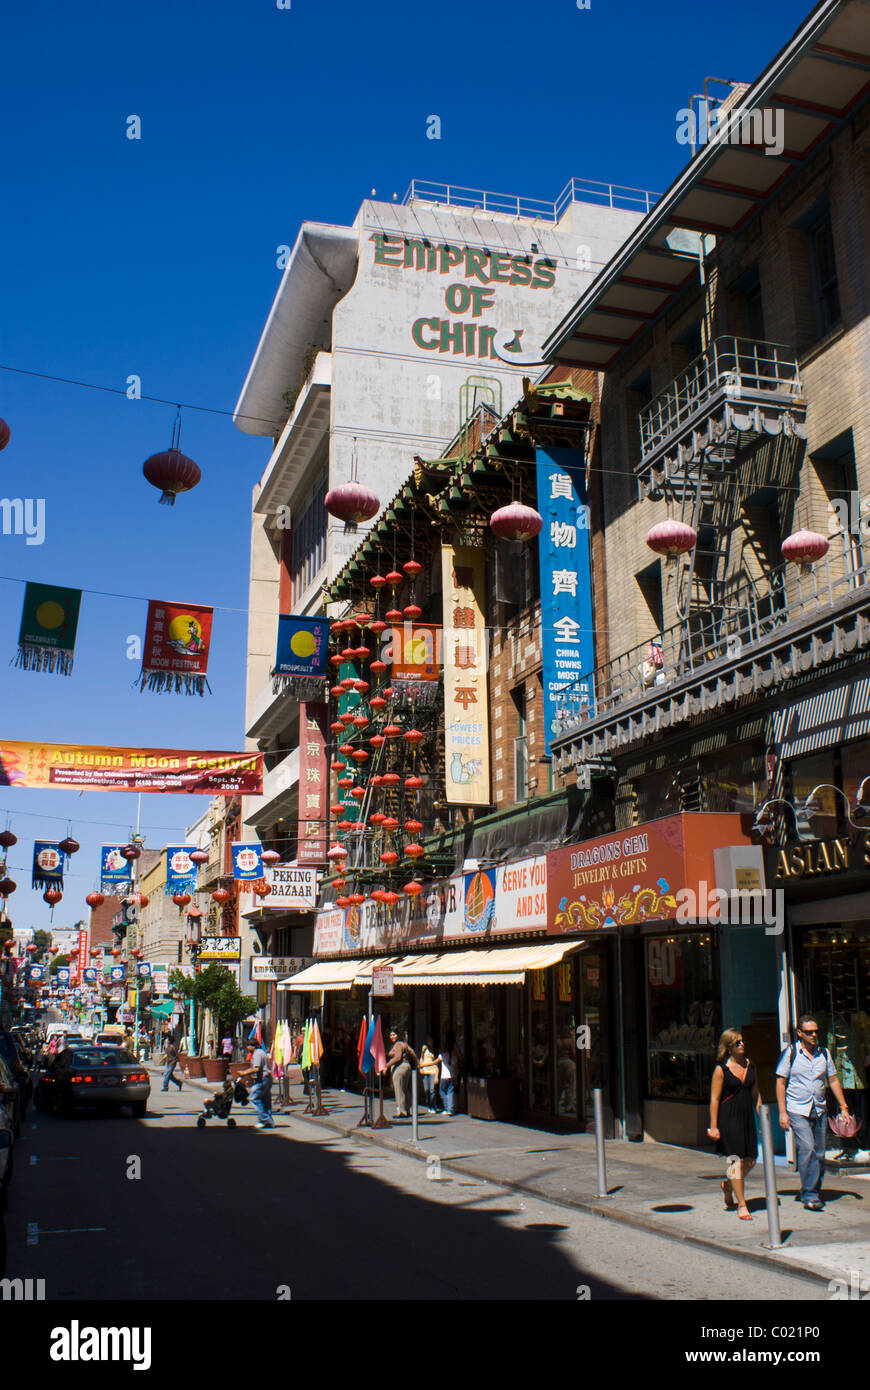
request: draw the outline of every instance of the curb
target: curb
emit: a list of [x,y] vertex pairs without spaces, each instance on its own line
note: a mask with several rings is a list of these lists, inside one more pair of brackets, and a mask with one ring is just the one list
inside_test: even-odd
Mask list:
[[[781,1259],[776,1251],[767,1251],[732,1245],[691,1233],[674,1231],[648,1217],[601,1205],[601,1199],[567,1198],[550,1195],[530,1185],[486,1174],[470,1165],[448,1159],[441,1159],[441,1166],[449,1171],[488,1182],[510,1191],[518,1192],[569,1210],[578,1210],[679,1242],[736,1258],[744,1258],[800,1277],[827,1284],[836,1272],[833,1268],[827,1273],[789,1258]],[[383,1131],[375,1131],[306,1114],[298,1105],[280,1113],[282,1118],[296,1118],[349,1138],[357,1138],[377,1147],[398,1152],[425,1163],[429,1156],[422,1148],[402,1140],[381,1138]],[[190,1080],[185,1078],[189,1085],[211,1090],[213,1084],[198,1078]]]

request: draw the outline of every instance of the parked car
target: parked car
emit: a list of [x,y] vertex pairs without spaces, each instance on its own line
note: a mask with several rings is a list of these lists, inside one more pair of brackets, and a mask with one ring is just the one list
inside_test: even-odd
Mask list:
[[11,1104],[7,1104],[0,1098],[0,1213],[6,1212],[8,1202],[8,1186],[12,1179],[13,1165],[13,1156],[15,1141],[15,1131]]
[[20,1131],[20,1121],[24,1118],[33,1093],[32,1067],[26,1063],[17,1043],[7,1030],[0,1028],[0,1058],[5,1064],[12,1078],[19,1095],[19,1106],[16,1116],[16,1128]]
[[125,1050],[116,1046],[83,1046],[66,1049],[49,1063],[39,1080],[35,1095],[35,1107],[41,1111],[69,1115],[76,1106],[85,1105],[108,1107],[130,1106],[135,1117],[145,1116],[150,1092],[150,1079],[147,1071]]

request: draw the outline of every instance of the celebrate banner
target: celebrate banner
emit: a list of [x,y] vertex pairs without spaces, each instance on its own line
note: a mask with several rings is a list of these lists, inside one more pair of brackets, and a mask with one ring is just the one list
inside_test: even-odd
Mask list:
[[138,681],[140,689],[203,695],[210,687],[206,678],[213,614],[213,608],[160,601],[149,601],[143,664]]
[[197,866],[190,857],[191,852],[197,848],[194,844],[190,846],[168,846],[166,850],[167,864],[167,895],[190,893],[195,895],[198,885],[198,875]]
[[67,676],[71,675],[82,591],[28,582],[26,586],[15,665],[27,670],[55,672]]
[[32,889],[44,889],[63,886],[63,855],[58,842],[35,841],[32,870]]
[[0,745],[0,786],[27,788],[78,788],[90,790],[193,793],[209,795],[262,795],[263,754],[60,744],[3,741]]

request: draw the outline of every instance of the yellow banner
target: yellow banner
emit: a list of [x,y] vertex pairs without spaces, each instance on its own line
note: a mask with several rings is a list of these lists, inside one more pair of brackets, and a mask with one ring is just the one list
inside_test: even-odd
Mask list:
[[483,806],[491,804],[486,639],[484,612],[485,578],[485,559],[482,551],[471,547],[444,545],[442,549],[443,613],[443,662],[444,666],[446,799],[450,804]]
[[0,785],[25,788],[81,788],[90,790],[258,795],[262,794],[263,755],[159,748],[137,748],[21,742],[2,740],[0,744]]

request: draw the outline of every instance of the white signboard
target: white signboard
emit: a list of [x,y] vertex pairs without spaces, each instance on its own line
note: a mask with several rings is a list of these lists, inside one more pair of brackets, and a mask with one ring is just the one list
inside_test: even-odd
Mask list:
[[272,888],[271,894],[261,902],[264,907],[271,908],[309,910],[315,908],[317,891],[317,869],[313,867],[303,867],[287,864],[279,864],[265,870],[265,876]]
[[378,997],[392,997],[394,993],[394,979],[392,966],[379,966],[372,969],[372,995]]
[[250,958],[250,978],[252,982],[273,981],[295,975],[313,963],[313,957],[292,957],[255,956]]
[[152,986],[155,996],[164,996],[169,994],[169,978],[170,966],[167,964],[154,964],[152,968]]
[[546,854],[498,866],[494,918],[492,929],[493,933],[544,929],[547,925],[547,861]]

